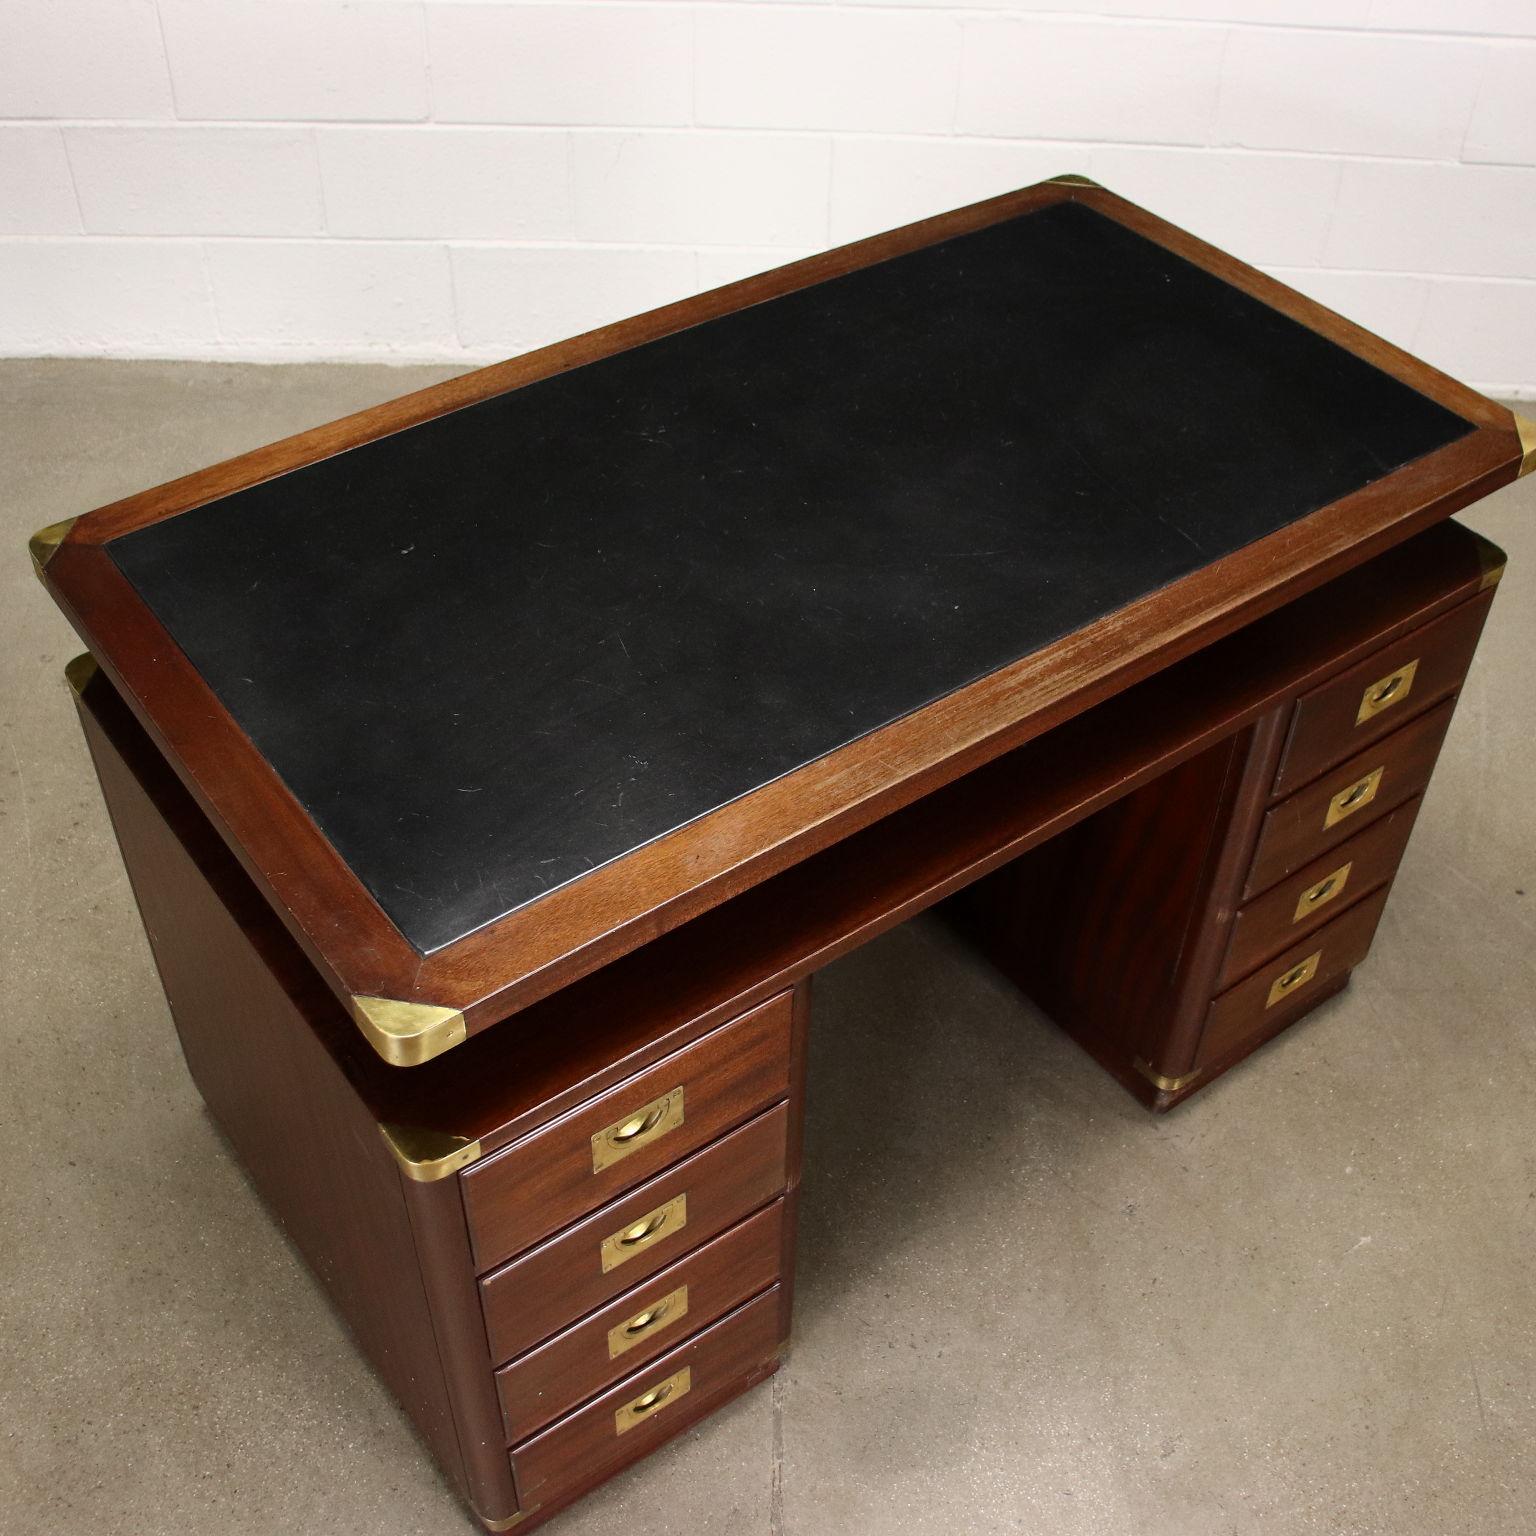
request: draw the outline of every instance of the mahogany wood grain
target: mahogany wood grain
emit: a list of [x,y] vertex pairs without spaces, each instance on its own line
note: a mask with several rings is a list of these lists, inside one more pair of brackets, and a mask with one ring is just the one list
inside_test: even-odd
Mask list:
[[[1393,812],[1394,798],[1418,792],[1432,765],[1439,735],[1417,751],[1415,731],[1399,731],[1379,744],[1407,754],[1407,765],[1394,765],[1380,801],[1359,814],[1392,824],[1362,843],[1360,868],[1340,905],[1292,926],[1299,894],[1337,867],[1359,826],[1321,832],[1322,811],[1334,788],[1270,806],[1271,788],[1296,708],[1292,688],[1308,700],[1350,699],[1347,730],[1353,728],[1362,688],[1381,677],[1393,657],[1446,657],[1428,664],[1427,713],[1448,674],[1456,684],[1466,668],[1465,635],[1475,641],[1490,600],[1449,569],[1442,576],[1448,607],[1405,601],[1399,626],[1383,626],[1381,642],[1361,654],[1351,584],[1335,583],[1286,618],[1257,625],[1212,652],[1227,674],[1206,684],[1212,697],[1224,694],[1259,661],[1258,644],[1270,648],[1265,664],[1276,678],[1294,661],[1291,689],[1281,690],[1254,724],[1094,815],[1075,829],[979,883],[955,909],[961,927],[1059,1023],[1144,1102],[1162,1110],[1195,1090],[1159,1087],[1197,1071],[1205,1084],[1218,1070],[1202,1047],[1211,997],[1391,879],[1416,808]],[[1326,850],[1274,890],[1239,909],[1258,849],[1258,882],[1290,856],[1275,838],[1300,815],[1301,846]],[[1338,707],[1330,703],[1303,717],[1337,726]],[[1321,751],[1317,732],[1309,730],[1307,752]],[[1415,723],[1411,712],[1394,723],[1401,728]],[[1228,1045],[1224,1059],[1246,1054]]]
[[[1428,782],[1454,709],[1453,697],[1399,727],[1396,731],[1341,763],[1318,780],[1270,808],[1263,819],[1243,895],[1245,901],[1338,846],[1387,811],[1419,793]],[[1361,809],[1330,826],[1324,824],[1332,798],[1378,769],[1382,771],[1376,794]]]
[[[785,1223],[782,1199],[755,1214],[501,1368],[496,1374],[508,1445],[524,1439],[622,1377],[631,1374],[779,1280]],[[687,1287],[687,1311],[617,1357],[610,1355],[608,1333],[682,1287]]]
[[519,1536],[523,1536],[543,1526],[593,1490],[627,1470],[631,1465],[775,1374],[781,1360],[775,1355],[734,1378],[714,1396],[697,1400],[694,1393],[677,1406],[669,1424],[659,1419],[652,1429],[648,1440],[619,1458],[596,1467],[574,1472],[558,1494],[547,1493],[536,1503],[525,1507],[525,1515],[514,1527]]
[[[337,995],[370,994],[456,1007],[474,1034],[947,784],[1381,552],[1514,478],[1522,451],[1509,413],[1281,286],[1099,188],[1047,184],[935,219],[655,312],[148,492],[78,520],[46,568],[45,582]],[[393,928],[116,570],[101,545],[116,535],[402,427],[708,318],[1062,199],[1081,200],[1316,329],[1477,424],[1477,430],[1238,552],[681,828],[430,955],[420,956]]]
[[[1294,875],[1242,907],[1233,919],[1229,945],[1215,986],[1219,990],[1231,985],[1266,961],[1326,923],[1352,903],[1392,880],[1403,854],[1422,800],[1417,796],[1383,816],[1355,836],[1301,868]],[[1296,913],[1301,896],[1346,864],[1350,867],[1336,898],[1298,919]]]
[[1156,1071],[1171,1078],[1185,1075],[1193,1065],[1208,999],[1218,988],[1217,978],[1237,906],[1236,892],[1243,880],[1263,816],[1265,786],[1272,780],[1288,711],[1280,706],[1267,711],[1239,741],[1226,801],[1218,813],[1218,842],[1188,935],[1161,1038],[1147,1039],[1143,1059]]
[[[477,1251],[499,1257],[520,1251],[738,1125],[786,1095],[790,1088],[791,996],[787,991],[516,1143],[476,1163],[462,1175],[464,1205]],[[684,1093],[683,1123],[600,1171],[594,1171],[592,1136],[679,1087]]]
[[1232,793],[1246,756],[1249,733],[1238,732],[1168,771],[1140,791],[1123,797],[1084,823],[1057,856],[1054,843],[1000,870],[975,890],[977,913],[972,925],[1000,966],[1067,1030],[1095,1029],[1127,1056],[1143,1056],[1162,1039],[1192,928],[1206,909],[1212,862],[1221,849]]
[[[1490,592],[1467,602],[1436,622],[1416,630],[1299,699],[1288,739],[1275,779],[1274,794],[1286,794],[1402,724],[1461,686],[1474,653],[1494,595]],[[1418,663],[1409,689],[1400,699],[1361,722],[1358,717],[1367,689],[1412,661]]]
[[516,1496],[506,1477],[500,1409],[492,1373],[494,1365],[474,1271],[465,1214],[457,1181],[452,1178],[423,1182],[402,1178],[401,1182],[410,1215],[415,1254],[425,1286],[464,1461],[469,1502],[481,1516],[506,1519],[516,1511]]
[[1304,1023],[1325,1003],[1343,991],[1351,982],[1351,973],[1345,972],[1312,992],[1306,1007],[1297,1011],[1275,1010],[1278,1016],[1243,1038],[1230,1050],[1219,1056],[1202,1060],[1199,1073],[1186,1085],[1172,1091],[1158,1090],[1137,1074],[1130,1074],[1139,1080],[1125,1085],[1156,1113],[1165,1113],[1214,1084],[1216,1080],[1294,1026]]
[[[267,964],[269,934],[286,941],[253,891],[244,905],[227,906],[178,832],[176,818],[184,803],[180,787],[164,768],[133,760],[148,745],[129,719],[126,732],[102,724],[123,707],[99,675],[78,699],[78,710],[190,1072],[211,1113],[266,1203],[323,1287],[386,1385],[405,1408],[453,1484],[482,1510],[513,1509],[511,1479],[484,1457],[472,1466],[462,1442],[426,1279],[418,1264],[407,1191],[371,1117],[306,1017],[304,1003],[335,1006],[313,978],[310,997]],[[169,816],[156,790],[170,793]],[[228,858],[220,844],[215,868]]]
[[[713,1405],[744,1378],[776,1357],[779,1340],[777,1295],[772,1289],[628,1377],[579,1410],[513,1449],[511,1458],[519,1495],[525,1507],[535,1507],[546,1498],[557,1497],[575,1480],[605,1466],[630,1461],[648,1452],[674,1431],[679,1421]],[[620,1434],[615,1427],[615,1410],[686,1367],[692,1377],[688,1393],[655,1408],[654,1415]]]
[[[1273,1033],[1273,1027],[1292,1021],[1309,1011],[1327,992],[1328,986],[1354,969],[1366,956],[1390,892],[1383,887],[1294,945],[1249,977],[1217,998],[1211,1005],[1197,1060],[1202,1064],[1227,1056],[1253,1035]],[[1289,996],[1269,1007],[1265,1004],[1274,982],[1314,952],[1321,952],[1315,975]]]
[[[780,1105],[486,1276],[480,1284],[492,1355],[497,1360],[508,1360],[624,1291],[782,1194],[785,1186],[787,1107]],[[686,1223],[606,1273],[600,1264],[603,1240],[680,1195],[686,1195]]]
[[804,1162],[804,1132],[809,1074],[809,1037],[813,983],[809,976],[795,988],[793,1003],[786,1164],[786,1191],[784,1199],[783,1237],[780,1285],[780,1337],[787,1346],[791,1336],[796,1275],[802,1174]]

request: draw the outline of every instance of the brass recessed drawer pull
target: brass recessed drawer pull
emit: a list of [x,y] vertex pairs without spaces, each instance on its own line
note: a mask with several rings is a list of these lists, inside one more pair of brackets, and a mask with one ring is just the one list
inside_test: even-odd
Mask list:
[[615,1433],[622,1434],[642,1421],[670,1402],[675,1402],[691,1390],[691,1368],[686,1367],[642,1393],[615,1411]]
[[676,1197],[633,1223],[626,1225],[602,1241],[600,1253],[602,1270],[606,1273],[665,1238],[680,1230],[687,1224],[686,1193]]
[[1354,863],[1350,860],[1301,893],[1297,901],[1292,922],[1299,922],[1323,906],[1336,899],[1345,888]]
[[652,1144],[684,1123],[684,1087],[678,1086],[593,1135],[591,1139],[592,1171],[598,1173],[634,1152]]
[[1384,771],[1384,764],[1340,791],[1330,799],[1323,823],[1325,829],[1329,828],[1367,806],[1376,798]]
[[688,1314],[688,1285],[684,1285],[648,1305],[624,1322],[615,1326],[607,1332],[608,1358],[614,1359],[654,1335],[663,1328],[679,1321]]
[[1323,952],[1318,950],[1280,974],[1271,985],[1266,1002],[1266,1008],[1272,1006],[1293,994],[1308,982],[1316,974]]
[[1356,725],[1362,724],[1387,708],[1401,702],[1409,695],[1420,661],[1416,658],[1393,672],[1373,683],[1364,690],[1356,717]]

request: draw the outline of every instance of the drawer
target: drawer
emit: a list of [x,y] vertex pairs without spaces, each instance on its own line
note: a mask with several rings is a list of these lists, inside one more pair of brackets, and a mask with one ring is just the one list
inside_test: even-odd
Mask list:
[[1234,920],[1226,959],[1215,987],[1219,991],[1339,914],[1349,906],[1393,878],[1405,848],[1421,801],[1417,796],[1309,864],[1271,890],[1240,908]]
[[1357,752],[1460,686],[1471,662],[1492,598],[1491,592],[1466,603],[1440,619],[1421,628],[1299,699],[1274,784],[1275,793],[1285,793],[1311,780],[1333,764]]
[[1275,806],[1263,818],[1242,900],[1261,892],[1333,849],[1385,813],[1423,789],[1429,779],[1454,708],[1454,700],[1447,700]]
[[[639,1458],[773,1365],[780,1344],[778,1288],[774,1288],[638,1371],[634,1372],[599,1397],[513,1449],[510,1454],[520,1508],[530,1510],[557,1498],[596,1473]],[[665,1519],[643,1522],[651,1529],[672,1528]]]
[[460,1180],[478,1269],[483,1270],[515,1254],[685,1156],[788,1093],[792,994],[785,992],[469,1169]]
[[520,1441],[624,1376],[635,1371],[767,1288],[779,1278],[783,1235],[783,1200],[743,1221],[496,1372],[496,1380],[509,1444]]
[[783,1103],[481,1279],[480,1288],[493,1360],[508,1360],[650,1276],[783,1193],[786,1181],[788,1108]]
[[1209,1010],[1196,1064],[1197,1068],[1219,1060],[1248,1041],[1271,1034],[1303,1014],[1341,978],[1365,957],[1388,897],[1389,888],[1383,887],[1292,947],[1216,999]]

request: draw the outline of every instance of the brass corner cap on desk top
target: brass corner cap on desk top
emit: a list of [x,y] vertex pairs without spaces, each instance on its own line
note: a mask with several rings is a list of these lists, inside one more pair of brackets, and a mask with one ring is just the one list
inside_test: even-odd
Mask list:
[[364,995],[351,997],[350,1011],[353,1018],[377,1053],[393,1066],[415,1066],[429,1060],[465,1040],[468,1033],[462,1013],[457,1009]]
[[39,530],[28,539],[28,546],[35,573],[41,576],[44,568],[65,538],[76,519],[72,517],[49,525]]
[[1516,413],[1512,413],[1522,449],[1522,457],[1517,477],[1536,471],[1536,421]]
[[379,1125],[380,1133],[405,1176],[416,1182],[431,1182],[449,1176],[478,1158],[482,1152],[479,1141],[445,1132],[386,1123]]

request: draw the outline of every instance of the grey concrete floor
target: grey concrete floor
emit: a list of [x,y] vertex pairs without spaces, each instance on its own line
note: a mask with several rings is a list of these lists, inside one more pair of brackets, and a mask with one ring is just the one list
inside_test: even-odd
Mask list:
[[[1347,994],[1172,1116],[1156,1121],[933,922],[907,926],[817,979],[797,1334],[785,1371],[558,1521],[559,1533],[1023,1532],[1033,1536],[1231,1536],[1231,1532],[1507,1536],[1536,1529],[1536,695],[1536,476],[1466,516],[1510,551],[1512,563],[1374,952]],[[28,570],[22,540],[35,527],[444,375],[445,370],[27,362],[0,371],[0,912],[4,1050],[0,1072],[0,1533],[456,1533],[469,1524],[234,1164],[181,1069],[172,1031],[59,671],[79,646]]]

